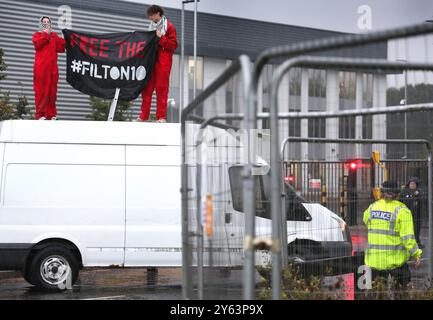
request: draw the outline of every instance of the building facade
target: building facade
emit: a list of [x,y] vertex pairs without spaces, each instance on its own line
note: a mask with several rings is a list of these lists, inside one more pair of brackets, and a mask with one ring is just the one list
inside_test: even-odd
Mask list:
[[[33,33],[38,30],[38,19],[43,15],[51,15],[54,31],[60,33],[63,27],[83,32],[102,33],[147,30],[149,23],[146,16],[146,5],[118,0],[73,1],[69,0],[0,0],[0,46],[5,52],[5,62],[8,66],[7,78],[0,83],[1,91],[9,91],[13,102],[23,93],[34,110],[33,77],[33,67],[34,51],[31,39]],[[198,94],[214,80],[241,54],[247,54],[253,62],[264,49],[279,45],[340,35],[344,33],[203,13],[198,13],[197,68],[196,88]],[[295,68],[286,75],[280,88],[280,111],[332,111],[386,106],[386,75],[369,72],[355,72],[348,70],[334,70]],[[381,115],[362,119],[351,118],[341,119],[284,121],[281,130],[281,136],[345,138],[386,138],[386,118]],[[170,80],[170,91],[169,98],[175,100],[175,106],[168,109],[168,121],[178,122],[180,91],[180,69],[184,69],[184,105],[192,100],[194,76],[193,39],[193,11],[185,11],[185,64],[180,67],[180,48],[175,52]],[[73,89],[66,81],[65,66],[66,54],[59,54],[60,75],[57,105],[59,118],[66,120],[85,120],[91,112],[89,97]],[[372,147],[334,145],[330,147],[299,144],[291,144],[288,149],[292,158],[316,160],[334,160],[369,156]],[[348,57],[387,58],[387,43],[379,44],[321,53],[325,55]],[[235,103],[237,93],[234,84],[228,84],[218,95],[214,108],[219,112],[238,112],[239,104]],[[259,111],[268,111],[269,83],[278,62],[266,65],[259,87]],[[166,15],[177,27],[179,47],[181,35],[181,11],[176,9],[166,8]],[[133,102],[131,118],[137,118],[141,101],[141,96]],[[267,124],[265,120],[261,127],[266,128]],[[206,109],[201,113],[206,117]]]

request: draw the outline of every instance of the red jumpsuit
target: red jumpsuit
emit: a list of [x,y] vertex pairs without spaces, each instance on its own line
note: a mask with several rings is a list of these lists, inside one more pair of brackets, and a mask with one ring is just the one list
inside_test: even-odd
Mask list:
[[61,53],[65,51],[65,40],[61,38],[54,32],[49,33],[43,32],[35,32],[32,39],[35,49],[34,76],[34,80],[35,104],[36,108],[35,119],[38,119],[42,117],[49,119],[56,116],[57,113],[55,104],[57,95],[57,84],[59,76],[57,61],[57,52]]
[[172,57],[174,52],[177,47],[177,41],[176,30],[173,24],[169,21],[167,21],[167,30],[164,36],[160,37],[157,59],[150,78],[146,86],[142,92],[142,102],[140,118],[143,120],[148,120],[149,118],[153,91],[156,91],[157,102],[156,119],[166,119],[167,103],[169,88],[169,81],[172,64]]

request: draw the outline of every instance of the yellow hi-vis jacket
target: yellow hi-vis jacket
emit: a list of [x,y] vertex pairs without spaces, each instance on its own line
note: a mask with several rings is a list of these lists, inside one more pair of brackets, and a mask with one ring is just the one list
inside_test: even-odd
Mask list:
[[379,270],[391,270],[400,267],[412,257],[417,258],[421,257],[422,251],[418,247],[414,234],[413,220],[411,211],[402,203],[396,200],[388,200],[382,199],[373,203],[364,213],[363,220],[368,229],[368,244],[365,256],[365,264],[370,267]]

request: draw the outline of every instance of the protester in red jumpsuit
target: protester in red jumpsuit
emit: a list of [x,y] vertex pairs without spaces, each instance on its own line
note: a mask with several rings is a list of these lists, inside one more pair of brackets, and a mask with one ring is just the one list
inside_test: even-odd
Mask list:
[[51,28],[51,21],[49,17],[45,16],[40,19],[42,31],[34,33],[32,40],[35,48],[34,79],[35,104],[36,108],[35,119],[42,120],[56,120],[57,118],[56,103],[55,105],[57,94],[57,84],[59,76],[57,61],[57,53],[61,53],[65,51],[65,40],[59,37]]
[[151,21],[150,30],[156,30],[156,35],[160,38],[156,64],[155,65],[150,78],[146,86],[142,92],[142,100],[141,113],[137,121],[146,121],[149,119],[152,95],[154,90],[156,91],[157,105],[156,118],[157,122],[166,122],[167,103],[169,88],[169,80],[172,64],[172,57],[174,52],[177,47],[177,43],[176,30],[174,26],[164,15],[163,9],[156,5],[152,5],[147,10],[148,17]]

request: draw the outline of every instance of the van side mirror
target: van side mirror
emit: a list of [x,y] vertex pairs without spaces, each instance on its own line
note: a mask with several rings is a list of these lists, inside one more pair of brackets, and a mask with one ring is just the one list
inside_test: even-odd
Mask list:
[[231,213],[225,213],[225,222],[226,224],[231,223]]

